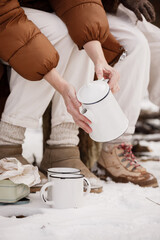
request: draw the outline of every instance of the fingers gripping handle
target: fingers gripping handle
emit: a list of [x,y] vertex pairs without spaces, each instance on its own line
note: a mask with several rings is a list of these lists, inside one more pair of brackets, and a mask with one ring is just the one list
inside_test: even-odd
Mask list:
[[40,194],[43,201],[48,205],[54,205],[54,201],[48,201],[45,196],[46,194],[45,195],[46,191],[46,188],[50,187],[48,186],[52,186],[55,184],[53,182],[49,182],[45,184],[44,184],[42,188],[41,189]]

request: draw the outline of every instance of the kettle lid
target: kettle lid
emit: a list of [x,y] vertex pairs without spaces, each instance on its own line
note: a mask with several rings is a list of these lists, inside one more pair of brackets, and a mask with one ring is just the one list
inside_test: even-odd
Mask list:
[[94,81],[82,86],[79,90],[77,94],[77,97],[80,102],[86,104],[92,104],[97,102],[101,100],[106,96],[107,96],[110,90],[109,86],[106,81],[107,80],[101,79],[103,80],[98,80]]

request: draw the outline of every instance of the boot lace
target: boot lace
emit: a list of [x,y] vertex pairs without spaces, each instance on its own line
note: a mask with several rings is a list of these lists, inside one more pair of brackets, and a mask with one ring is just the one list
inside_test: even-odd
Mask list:
[[119,145],[118,148],[118,149],[122,149],[125,151],[121,154],[120,155],[120,156],[124,156],[124,158],[120,161],[124,162],[122,161],[127,161],[129,162],[126,167],[134,166],[132,170],[133,170],[140,166],[141,165],[137,163],[136,158],[132,151],[132,145],[127,144],[123,143]]

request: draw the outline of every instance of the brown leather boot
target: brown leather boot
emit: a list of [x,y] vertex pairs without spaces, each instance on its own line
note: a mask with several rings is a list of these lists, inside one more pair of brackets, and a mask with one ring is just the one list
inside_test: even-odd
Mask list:
[[80,157],[79,148],[76,146],[71,147],[53,146],[47,146],[45,150],[44,156],[40,166],[40,170],[45,174],[47,174],[47,170],[48,168],[59,167],[67,167],[80,169],[82,174],[87,178],[88,178],[91,184],[91,192],[98,193],[102,192],[102,186],[99,179],[91,172],[89,170],[85,165],[80,159]]
[[[20,161],[23,165],[30,164],[22,155],[22,146],[20,145],[0,145],[0,159],[7,157],[14,157]],[[46,177],[43,173],[39,171],[41,181],[44,182],[46,182],[47,178]],[[36,188],[36,190],[40,190],[40,188]],[[33,185],[32,189],[32,191],[34,187]]]
[[96,174],[96,175],[105,180],[107,176],[111,177],[113,181],[118,182],[125,182],[123,183],[131,182],[140,186],[145,187],[158,187],[158,184],[157,179],[144,168],[139,164],[137,163],[136,158],[133,154],[131,149],[133,149],[131,145],[124,144],[120,144],[113,147],[110,151],[106,152],[102,149],[98,162],[98,167],[103,170],[103,175],[94,173]]
[[0,145],[0,159],[7,157],[14,157],[18,159],[23,165],[29,164],[25,158],[23,158],[22,153],[22,146],[20,145]]

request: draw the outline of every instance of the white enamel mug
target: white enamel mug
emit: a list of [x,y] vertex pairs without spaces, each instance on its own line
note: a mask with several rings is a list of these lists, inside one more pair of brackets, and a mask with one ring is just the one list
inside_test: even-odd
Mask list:
[[[48,205],[49,205],[54,208],[62,209],[69,208],[77,208],[83,206],[84,196],[89,194],[90,192],[90,184],[88,180],[81,174],[53,174],[51,175],[50,176],[50,181],[44,185],[43,186],[40,193],[41,195],[42,200]],[[47,187],[49,192],[50,190],[50,200],[46,199],[46,191]],[[86,192],[84,192],[84,185],[87,184]]]
[[[76,168],[62,167],[56,167],[54,168],[49,168],[47,171],[47,172],[48,181],[50,181],[50,175],[55,174],[80,174],[81,171],[80,170]],[[48,190],[47,196],[48,200],[51,200],[51,191]],[[49,188],[51,188],[50,186]]]

